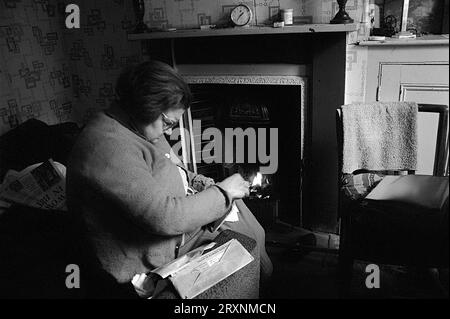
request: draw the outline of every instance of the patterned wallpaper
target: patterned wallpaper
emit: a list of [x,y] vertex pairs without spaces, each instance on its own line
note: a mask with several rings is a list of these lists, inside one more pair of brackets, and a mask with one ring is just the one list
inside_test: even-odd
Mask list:
[[[130,0],[86,0],[68,1],[46,0],[0,0],[0,135],[30,118],[37,118],[51,124],[69,121],[84,122],[92,110],[105,107],[113,95],[113,84],[121,68],[127,63],[141,60],[141,49],[138,43],[128,42],[126,35],[130,32],[134,22],[134,14]],[[65,6],[69,3],[76,3],[81,9],[81,29],[65,29]]]
[[[37,118],[51,124],[69,121],[84,122],[94,110],[106,107],[113,96],[113,86],[120,69],[128,63],[142,60],[140,43],[127,40],[127,33],[132,31],[135,18],[131,0],[0,0],[0,135],[30,118]],[[158,28],[165,27],[190,28],[220,21],[235,4],[242,1],[234,0],[146,0],[145,20],[149,27]],[[281,9],[294,8],[294,21],[298,23],[328,23],[337,11],[337,2],[332,0],[243,0],[255,9],[254,25],[268,24]],[[360,24],[359,31],[349,35],[347,55],[347,91],[346,101],[362,100],[364,95],[363,88],[367,52],[349,44],[366,36],[369,29],[368,16],[369,0],[348,0],[347,11],[354,20]],[[65,29],[65,6],[69,3],[77,3],[81,12],[81,29]]]
[[81,30],[72,29],[67,32],[67,53],[72,63],[72,80],[74,97],[77,101],[77,106],[75,110],[75,115],[77,120],[84,122],[94,110],[106,108],[113,97],[115,81],[123,67],[130,63],[141,61],[141,47],[140,43],[127,40],[127,34],[133,31],[135,17],[131,0],[78,0],[73,2],[77,3],[82,11],[81,16]]
[[65,8],[55,4],[46,6],[43,1],[31,1],[7,0],[0,2],[0,134],[19,124],[29,118],[36,117],[50,123],[56,123],[70,119],[74,103],[72,95],[70,65],[70,61],[65,52],[61,18]]

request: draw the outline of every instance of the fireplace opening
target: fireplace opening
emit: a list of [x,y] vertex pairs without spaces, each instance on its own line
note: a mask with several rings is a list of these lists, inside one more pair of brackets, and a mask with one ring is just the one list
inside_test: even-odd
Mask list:
[[[294,225],[301,225],[302,144],[302,133],[301,116],[304,105],[303,91],[296,85],[209,84],[208,84],[190,84],[194,97],[193,102],[185,117],[185,127],[190,128],[191,136],[185,137],[187,148],[193,153],[187,155],[193,170],[219,181],[235,173],[239,173],[252,184],[250,196],[244,200],[259,221],[266,227],[270,227],[277,220]],[[222,134],[207,136],[203,135],[209,127],[216,129]],[[246,133],[243,140],[237,142],[238,136],[227,134],[231,132]],[[265,150],[265,157],[257,153]],[[270,172],[266,173],[269,166]]]

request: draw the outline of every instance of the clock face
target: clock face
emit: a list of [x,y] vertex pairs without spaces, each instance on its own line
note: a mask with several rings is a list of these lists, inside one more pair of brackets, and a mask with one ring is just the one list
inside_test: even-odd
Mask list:
[[249,24],[251,22],[252,18],[252,12],[250,8],[246,5],[242,4],[235,6],[231,12],[231,13],[230,17],[232,22],[237,26],[245,26]]

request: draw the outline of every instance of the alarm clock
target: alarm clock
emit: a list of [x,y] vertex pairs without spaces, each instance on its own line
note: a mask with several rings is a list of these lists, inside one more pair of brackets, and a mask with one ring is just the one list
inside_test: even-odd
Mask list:
[[240,27],[249,26],[249,25],[252,20],[252,11],[249,6],[248,6],[244,4],[239,4],[231,10],[230,15],[231,22],[235,25],[234,26]]

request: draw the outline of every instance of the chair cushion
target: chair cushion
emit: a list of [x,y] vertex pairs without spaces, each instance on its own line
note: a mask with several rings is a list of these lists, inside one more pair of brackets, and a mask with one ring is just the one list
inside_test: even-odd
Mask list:
[[343,174],[341,182],[341,189],[346,198],[352,200],[356,200],[364,197],[383,179],[384,175],[370,172],[371,173],[351,174]]

